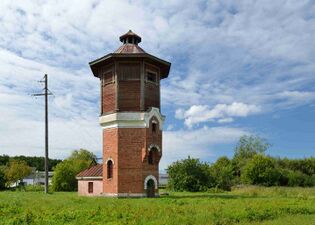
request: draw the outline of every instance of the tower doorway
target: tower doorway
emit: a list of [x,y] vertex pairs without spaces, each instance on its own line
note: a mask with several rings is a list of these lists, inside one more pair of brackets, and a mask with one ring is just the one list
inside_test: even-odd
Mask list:
[[147,187],[146,191],[147,197],[155,197],[155,184],[153,180],[154,179],[149,179],[147,182]]

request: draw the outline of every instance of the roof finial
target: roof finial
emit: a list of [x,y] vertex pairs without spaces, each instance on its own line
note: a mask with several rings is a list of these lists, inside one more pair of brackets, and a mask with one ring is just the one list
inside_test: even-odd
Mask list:
[[132,32],[132,30],[129,30],[127,33],[121,36],[120,37],[120,41],[124,43],[125,44],[134,44],[136,45],[141,42],[141,37],[136,34],[137,33]]

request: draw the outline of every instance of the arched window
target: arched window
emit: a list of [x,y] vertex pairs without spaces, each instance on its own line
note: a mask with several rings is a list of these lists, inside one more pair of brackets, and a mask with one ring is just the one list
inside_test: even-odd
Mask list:
[[152,149],[149,151],[148,162],[151,166],[152,165],[154,164],[154,152],[153,151],[155,150]]
[[108,160],[107,163],[107,179],[109,179],[113,177],[113,164],[112,160]]
[[157,124],[153,122],[152,125],[152,132],[155,133],[157,129]]

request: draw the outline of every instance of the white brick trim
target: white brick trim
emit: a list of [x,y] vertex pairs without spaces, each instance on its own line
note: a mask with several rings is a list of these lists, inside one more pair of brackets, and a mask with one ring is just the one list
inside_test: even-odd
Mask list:
[[124,112],[114,113],[102,116],[101,115],[99,119],[100,125],[104,128],[102,129],[117,128],[149,128],[150,126],[150,121],[152,117],[154,117],[158,120],[159,124],[159,129],[162,130],[163,128],[163,123],[165,119],[165,116],[161,115],[161,114],[158,108],[151,107],[150,111],[144,112]]
[[156,148],[160,153],[161,151],[160,147],[156,144],[152,144],[148,147],[148,151],[151,151],[152,148]]
[[147,187],[147,183],[151,178],[153,180],[155,185],[155,189],[158,189],[158,184],[157,179],[152,175],[150,175],[146,177],[144,181],[144,188],[146,191]]
[[106,164],[107,166],[108,161],[112,161],[113,166],[115,164],[113,159],[110,157],[108,159],[107,157]]

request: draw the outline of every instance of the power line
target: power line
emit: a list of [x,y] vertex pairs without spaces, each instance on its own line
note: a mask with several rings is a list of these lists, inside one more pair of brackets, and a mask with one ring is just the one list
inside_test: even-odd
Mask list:
[[45,92],[43,93],[38,93],[31,95],[34,96],[44,96],[45,98],[45,192],[47,195],[48,191],[48,95],[52,95],[51,91],[48,88],[48,76],[46,73],[44,77],[41,81],[38,82],[43,83],[44,83],[45,86],[43,90]]

